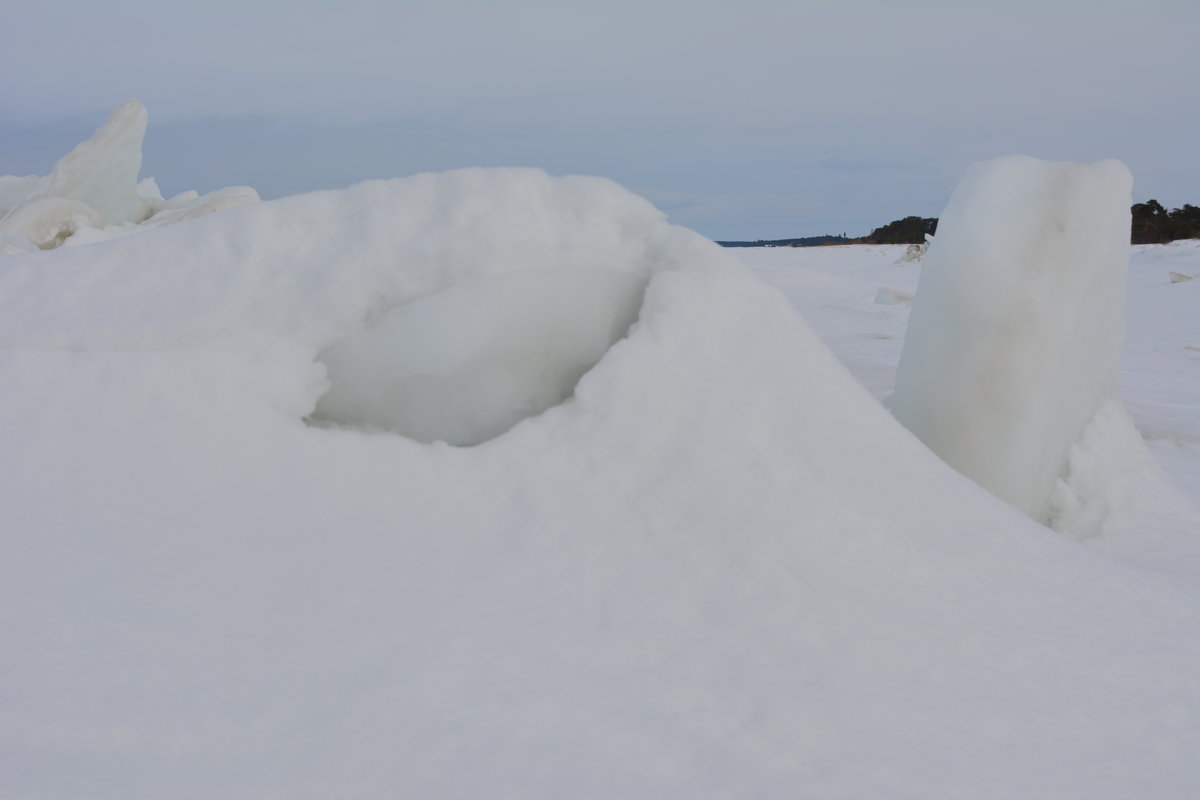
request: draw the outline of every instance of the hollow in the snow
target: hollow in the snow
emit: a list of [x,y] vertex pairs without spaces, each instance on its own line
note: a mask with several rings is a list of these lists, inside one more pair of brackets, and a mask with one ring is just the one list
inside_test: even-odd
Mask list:
[[540,413],[570,397],[577,382],[632,325],[640,307],[647,279],[635,273],[601,268],[514,271],[471,280],[389,310],[368,329],[340,340],[319,354],[331,386],[311,416],[314,422],[393,432],[423,442],[444,441],[456,445],[475,445],[496,437],[524,419]]

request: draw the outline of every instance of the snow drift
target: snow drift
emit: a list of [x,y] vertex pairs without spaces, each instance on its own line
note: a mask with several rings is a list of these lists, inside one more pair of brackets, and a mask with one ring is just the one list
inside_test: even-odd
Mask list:
[[[1188,798],[1199,792],[1199,600],[1148,571],[1128,568],[1035,524],[949,468],[895,422],[849,375],[778,294],[747,274],[730,255],[610,182],[516,170],[462,170],[293,197],[100,243],[0,258],[0,499],[8,528],[0,575],[0,632],[6,648],[0,692],[1,795],[53,798],[579,797]],[[477,447],[459,448],[393,435],[304,424],[338,382],[338,344],[412,327],[424,304],[452,303],[456,328],[490,312],[472,292],[525,295],[529,279],[565,304],[596,269],[628,275],[639,305],[636,321],[580,379],[568,398]],[[391,338],[383,350],[418,359],[425,348]]]
[[898,419],[953,467],[1032,517],[1046,520],[1056,483],[1066,464],[1068,451],[1102,403],[1116,395],[1124,327],[1131,177],[1126,167],[1112,160],[1090,165],[1044,162],[1016,155],[973,166],[954,191],[926,256],[889,405]]

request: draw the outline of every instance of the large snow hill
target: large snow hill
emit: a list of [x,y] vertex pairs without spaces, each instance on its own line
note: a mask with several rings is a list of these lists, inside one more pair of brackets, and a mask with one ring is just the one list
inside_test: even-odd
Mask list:
[[[262,203],[86,246],[0,257],[0,506],[5,512],[0,566],[0,796],[50,799],[802,797],[839,798],[1193,798],[1200,792],[1200,595],[1036,524],[947,467],[894,420],[831,353],[785,300],[723,251],[608,181],[517,170],[471,170],[388,181]],[[560,402],[472,448],[421,442],[391,431],[308,421],[331,384],[321,354],[383,324],[396,309],[442,296],[446,310],[434,328],[415,327],[435,350],[475,320],[478,281],[550,269],[588,281],[598,270],[637,277],[636,318]]]

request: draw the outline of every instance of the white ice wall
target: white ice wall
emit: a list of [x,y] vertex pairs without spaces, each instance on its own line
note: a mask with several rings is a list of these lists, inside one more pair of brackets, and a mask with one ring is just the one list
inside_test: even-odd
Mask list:
[[1131,174],[1122,163],[1109,160],[1090,165],[1046,162],[1020,155],[974,165],[955,189],[925,260],[890,403],[895,416],[949,464],[1030,516],[1042,519],[1070,447],[1102,401],[1116,394],[1119,359],[1124,333],[1124,295],[1129,247]]

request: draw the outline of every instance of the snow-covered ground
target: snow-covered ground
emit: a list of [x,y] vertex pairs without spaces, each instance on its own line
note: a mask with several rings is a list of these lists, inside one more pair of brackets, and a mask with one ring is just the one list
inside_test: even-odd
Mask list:
[[[1173,483],[1200,505],[1200,240],[1184,240],[1165,245],[1131,246],[1126,318],[1126,341],[1121,373],[1121,395],[1146,443]],[[755,274],[783,292],[820,337],[871,393],[882,402],[891,392],[911,304],[920,273],[921,260],[906,258],[906,245],[853,245],[816,248],[743,248],[734,251]]]
[[[1195,798],[1200,788],[1200,595],[1194,510],[1162,479],[1116,405],[1107,407],[1072,451],[1067,534],[1037,524],[946,466],[885,410],[919,266],[894,247],[730,252],[668,221],[647,203],[602,178],[552,178],[535,170],[459,170],[299,196],[76,241],[68,225],[47,242],[66,246],[0,255],[0,642],[0,799],[423,798]],[[1197,495],[1197,307],[1198,271],[1196,242],[1134,252],[1124,398],[1171,478]],[[425,420],[463,385],[499,398],[462,448],[433,440]],[[533,368],[581,290],[605,295],[604,309],[550,375]],[[417,427],[374,413],[398,380],[423,398]],[[367,415],[333,404],[313,419],[334,381],[343,397],[368,397]],[[503,311],[484,309],[494,288]]]
[[[1164,498],[1154,476],[1145,484],[1136,473],[1161,468],[1172,487],[1189,497],[1193,507],[1200,506],[1200,343],[1200,240],[1184,240],[1165,245],[1131,246],[1126,301],[1126,336],[1121,371],[1121,398],[1153,459],[1153,464],[1135,463],[1123,478],[1102,477],[1106,518],[1076,532],[1086,543],[1181,575],[1181,582],[1200,588],[1200,529],[1190,514],[1182,524],[1171,521],[1149,524],[1145,515],[1164,504],[1174,507],[1175,501]],[[817,248],[747,248],[734,251],[757,276],[781,290],[850,372],[882,403],[891,394],[908,318],[921,270],[921,259],[910,257],[906,245],[854,245]],[[1107,448],[1107,455],[1092,460],[1108,460],[1128,468],[1141,457],[1130,442],[1113,441],[1095,445]],[[1125,511],[1141,507],[1141,512],[1126,517]]]

